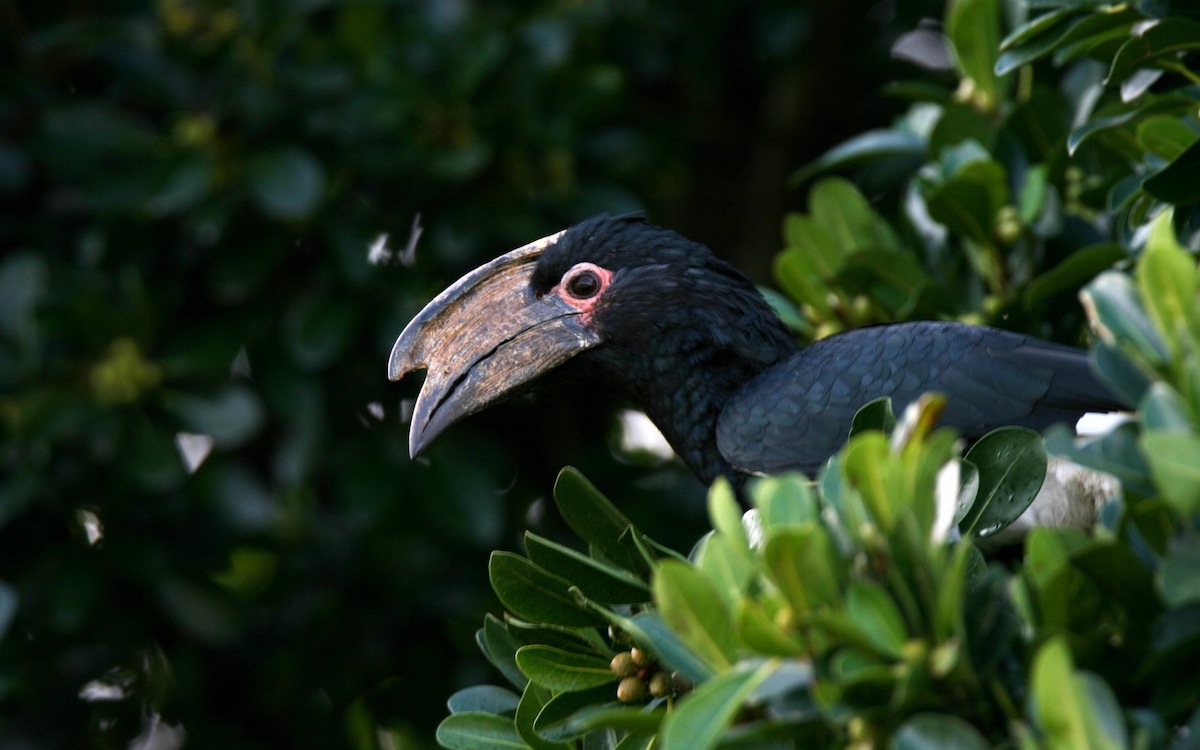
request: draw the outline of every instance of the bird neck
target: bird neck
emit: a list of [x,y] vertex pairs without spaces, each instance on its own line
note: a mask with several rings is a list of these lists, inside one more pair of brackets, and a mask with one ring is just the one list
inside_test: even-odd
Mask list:
[[647,327],[635,344],[617,345],[600,355],[608,362],[603,375],[624,384],[627,392],[656,425],[678,455],[705,485],[724,475],[739,483],[747,477],[722,456],[715,441],[718,417],[732,395],[758,373],[782,360],[799,346],[755,289],[736,291],[747,298],[734,308],[739,314],[715,314],[711,304],[701,310],[676,308]]

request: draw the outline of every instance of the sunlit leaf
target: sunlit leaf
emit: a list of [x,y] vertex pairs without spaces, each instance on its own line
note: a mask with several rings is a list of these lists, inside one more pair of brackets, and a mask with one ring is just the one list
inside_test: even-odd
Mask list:
[[731,616],[724,599],[718,594],[713,583],[698,570],[690,565],[672,560],[666,560],[659,564],[654,573],[653,590],[661,617],[682,638],[685,643],[715,671],[727,670],[734,659],[734,643]]
[[716,746],[746,698],[767,678],[776,667],[772,661],[753,669],[736,670],[715,678],[698,687],[681,701],[675,711],[669,714],[663,723],[659,736],[662,750],[705,750]]

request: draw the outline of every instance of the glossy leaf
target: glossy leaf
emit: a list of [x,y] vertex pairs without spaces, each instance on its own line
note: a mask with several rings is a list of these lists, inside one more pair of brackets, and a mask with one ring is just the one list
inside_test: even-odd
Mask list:
[[627,518],[574,467],[566,467],[559,473],[554,489],[555,502],[564,520],[579,537],[594,547],[608,560],[635,574],[645,574],[649,567],[631,538],[637,532]]
[[1137,130],[1138,141],[1147,151],[1169,161],[1176,159],[1189,147],[1200,140],[1200,134],[1180,118],[1167,115],[1159,115],[1148,118],[1139,124]]
[[1112,62],[1106,83],[1112,85],[1122,81],[1138,69],[1160,63],[1163,58],[1172,57],[1182,52],[1200,49],[1200,22],[1184,17],[1169,17],[1152,22],[1138,35],[1133,36],[1120,49]]
[[450,750],[522,750],[529,747],[519,736],[511,719],[488,713],[465,712],[453,714],[442,721],[437,728],[436,739],[441,746]]
[[516,710],[520,697],[508,689],[490,685],[476,685],[455,692],[447,701],[447,705],[451,713],[484,713],[501,715],[510,714]]
[[527,553],[531,561],[540,567],[563,577],[580,588],[589,599],[610,604],[624,604],[645,602],[650,600],[649,588],[646,583],[626,570],[588,556],[527,531],[525,541]]
[[515,654],[519,645],[500,620],[489,614],[485,618],[484,625],[476,634],[476,643],[490,663],[508,679],[515,686],[524,691],[528,680],[516,665]]
[[1193,179],[1200,166],[1200,141],[1191,145],[1168,165],[1156,174],[1146,179],[1144,186],[1145,190],[1161,200],[1177,205],[1192,202],[1200,199],[1200,188]]
[[535,750],[570,750],[570,746],[565,743],[546,738],[534,727],[537,720],[552,697],[550,692],[531,681],[526,687],[522,695],[513,719],[513,724],[522,740]]
[[542,645],[527,645],[518,650],[515,656],[518,667],[533,682],[556,693],[583,690],[616,681],[617,677],[611,670],[607,659]]
[[841,169],[863,163],[886,159],[902,159],[914,161],[924,156],[926,145],[924,139],[913,133],[897,129],[869,131],[854,137],[828,151],[793,174],[788,181],[793,186],[800,185],[820,173]]
[[701,683],[711,678],[717,672],[682,639],[680,635],[667,624],[657,611],[644,611],[631,618],[619,620],[622,628],[632,636],[635,642],[650,650],[658,659],[697,684]]
[[598,615],[579,604],[571,591],[572,583],[543,569],[521,556],[505,552],[494,552],[489,563],[489,577],[496,595],[505,606],[520,617],[530,621],[572,627],[577,627],[597,624],[601,621]]
[[607,685],[577,692],[566,692],[552,696],[541,708],[533,722],[532,729],[544,742],[557,744],[562,743],[561,747],[570,748],[571,744],[566,744],[591,730],[588,722],[578,721],[575,718],[580,712],[598,707],[610,708],[616,694],[616,686]]
[[1026,510],[1041,487],[1046,473],[1046,457],[1039,433],[1023,428],[1009,427],[996,430],[986,435],[974,444],[965,457],[979,472],[979,486],[974,503],[958,526],[963,533],[986,537],[1008,526]]

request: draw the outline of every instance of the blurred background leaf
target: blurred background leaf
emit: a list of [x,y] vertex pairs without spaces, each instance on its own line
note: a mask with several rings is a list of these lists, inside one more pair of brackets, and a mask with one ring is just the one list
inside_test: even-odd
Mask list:
[[571,462],[603,482],[635,524],[654,526],[661,542],[686,549],[705,527],[703,489],[677,466],[615,451],[613,401],[566,386],[480,415],[414,463],[407,458],[405,417],[418,383],[391,385],[384,376],[387,352],[402,326],[436,290],[480,262],[599,211],[648,210],[654,220],[702,241],[766,283],[784,210],[803,204],[785,183],[790,169],[900,110],[874,93],[897,71],[890,44],[940,8],[933,2],[901,2],[882,13],[868,0],[544,3],[155,0],[83,0],[38,4],[0,0],[0,658],[0,747],[126,747],[134,739],[159,747],[430,747],[448,695],[491,674],[472,637],[481,611],[498,609],[483,565],[489,549],[517,549],[525,527],[551,538],[564,534],[548,500],[558,467]]

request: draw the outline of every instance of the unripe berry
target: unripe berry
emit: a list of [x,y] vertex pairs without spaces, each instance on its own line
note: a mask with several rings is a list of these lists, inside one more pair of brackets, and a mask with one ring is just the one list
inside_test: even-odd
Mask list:
[[616,654],[610,662],[610,669],[617,677],[628,677],[636,674],[639,668],[634,662],[630,653],[626,651]]
[[643,649],[637,647],[633,647],[630,652],[633,663],[640,667],[645,667],[654,663],[654,658],[650,653]]
[[642,680],[635,676],[630,676],[621,680],[617,689],[617,697],[620,702],[627,703],[633,703],[643,701],[646,695],[646,685]]
[[652,696],[661,698],[670,695],[673,691],[673,684],[671,678],[666,672],[658,671],[651,678],[649,682],[649,691]]

